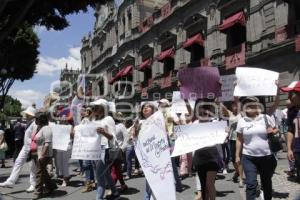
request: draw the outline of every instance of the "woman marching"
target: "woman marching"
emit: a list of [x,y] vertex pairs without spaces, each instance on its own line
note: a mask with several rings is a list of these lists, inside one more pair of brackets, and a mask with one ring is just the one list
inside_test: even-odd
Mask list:
[[[143,121],[149,118],[156,110],[155,106],[153,104],[149,103],[146,103],[142,105],[141,109],[140,120],[136,120],[134,123],[132,130],[132,134],[134,138],[138,138],[139,133],[142,128],[143,130]],[[147,181],[146,182],[146,186],[145,191],[144,200],[149,200],[151,199],[152,191]]]
[[98,100],[91,103],[93,107],[93,117],[92,121],[99,126],[97,129],[98,134],[102,135],[101,142],[101,159],[97,161],[96,166],[97,191],[96,196],[96,200],[103,200],[105,192],[106,186],[110,187],[112,194],[106,199],[114,199],[119,197],[119,193],[117,191],[110,172],[110,168],[108,163],[109,157],[109,149],[114,143],[115,133],[116,129],[114,119],[108,115],[109,105],[107,101],[103,99]]
[[258,98],[254,97],[246,97],[242,102],[245,116],[241,118],[238,122],[236,132],[237,132],[236,149],[236,161],[238,165],[242,163],[244,170],[246,178],[246,200],[256,200],[257,177],[257,173],[259,173],[261,178],[261,182],[265,200],[272,200],[272,177],[275,171],[276,165],[277,167],[277,162],[274,155],[271,151],[268,141],[268,136],[276,133],[275,122],[267,115],[261,114],[261,110]]
[[[219,155],[216,145],[212,146],[203,148],[195,151],[193,157],[193,165],[198,174],[200,180],[201,186],[202,200],[215,200],[216,196],[215,181],[216,176],[219,169],[218,163]],[[211,103],[203,101],[197,100],[195,106],[194,115],[194,119],[193,124],[213,122],[215,121],[212,111],[212,107]],[[191,108],[187,100],[186,102],[187,107],[191,114]]]

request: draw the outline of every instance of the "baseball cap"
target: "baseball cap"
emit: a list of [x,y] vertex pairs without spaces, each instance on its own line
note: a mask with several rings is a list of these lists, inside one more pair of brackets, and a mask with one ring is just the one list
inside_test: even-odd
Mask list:
[[108,106],[109,104],[107,100],[103,99],[99,99],[95,101],[90,103],[92,106]]
[[161,99],[157,102],[159,103],[166,104],[164,105],[170,106],[170,104],[169,100],[162,98],[164,99]]
[[20,113],[23,115],[25,115],[26,114],[34,117],[36,113],[36,109],[30,106],[28,107],[26,107],[28,108]]
[[248,96],[250,97],[246,97],[243,99],[241,101],[242,104],[250,103],[254,102],[253,103],[259,102],[259,99],[258,98],[253,96]]
[[292,82],[289,86],[285,87],[283,87],[282,86],[281,91],[286,92],[294,91],[299,92],[300,92],[300,81],[296,81]]

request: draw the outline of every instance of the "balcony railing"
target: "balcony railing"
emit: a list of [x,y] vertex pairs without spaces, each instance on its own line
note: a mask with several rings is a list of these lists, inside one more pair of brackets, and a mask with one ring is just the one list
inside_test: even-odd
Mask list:
[[226,70],[230,69],[243,65],[245,65],[245,43],[242,43],[242,44],[235,47],[229,49],[225,51],[225,64]]

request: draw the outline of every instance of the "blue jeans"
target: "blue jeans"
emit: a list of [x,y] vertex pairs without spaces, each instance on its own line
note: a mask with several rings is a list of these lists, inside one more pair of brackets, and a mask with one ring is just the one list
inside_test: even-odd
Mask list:
[[180,191],[181,189],[182,191],[182,187],[181,178],[180,180],[178,169],[176,163],[176,157],[171,157],[171,161],[173,170],[174,177],[176,185],[176,190]]
[[249,200],[255,200],[256,198],[256,189],[258,184],[257,181],[257,173],[261,174],[260,175],[262,188],[264,193],[264,199],[267,200],[271,200],[272,198],[272,177],[275,171],[277,164],[277,162],[274,156],[274,155],[265,156],[261,157],[257,157],[245,155],[242,155],[242,163],[244,170],[246,178],[246,199]]
[[84,160],[83,163],[83,170],[85,171],[85,175],[86,181],[90,181],[94,180],[94,171],[93,167],[92,162],[91,160]]
[[[102,150],[101,155],[101,159],[96,162],[96,171],[97,187],[96,200],[104,200],[104,196],[106,187],[106,185],[108,185],[111,190],[113,195],[118,194],[118,193],[112,179],[109,166],[107,162],[107,158],[106,155],[108,155],[108,149],[101,147]],[[107,180],[107,184],[106,183]]]
[[83,160],[78,160],[80,171],[81,172],[85,171],[83,169]]
[[132,159],[133,159],[135,154],[134,147],[135,146],[130,146],[126,147],[126,161],[127,165],[126,166],[127,176],[130,177],[131,177],[132,171]]
[[150,200],[151,199],[152,191],[149,185],[147,179],[146,181],[146,185],[144,197],[144,200]]

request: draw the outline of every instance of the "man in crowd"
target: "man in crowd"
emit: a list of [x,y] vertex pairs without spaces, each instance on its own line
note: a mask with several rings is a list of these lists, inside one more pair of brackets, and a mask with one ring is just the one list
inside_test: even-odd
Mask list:
[[289,98],[291,102],[292,106],[293,107],[289,109],[288,114],[288,123],[287,121],[288,127],[287,139],[288,157],[289,161],[295,161],[295,163],[297,170],[297,180],[300,184],[300,140],[299,136],[300,126],[300,111],[299,113],[300,107],[300,81],[296,81],[291,83],[288,87],[285,87],[281,89],[284,92],[288,92],[289,94]]
[[15,150],[13,158],[14,161],[14,163],[19,154],[24,144],[23,142],[24,140],[25,129],[25,125],[23,123],[22,125],[21,119],[18,119],[14,127],[14,131],[13,129],[14,134]]
[[[24,111],[22,113],[25,117],[27,122],[24,140],[24,145],[21,150],[17,158],[16,158],[14,166],[10,176],[5,182],[1,183],[0,182],[0,187],[12,187],[16,182],[18,178],[23,165],[25,164],[29,154],[31,142],[31,138],[32,132],[34,129],[36,125],[34,121],[34,119],[36,111],[33,107],[29,107]],[[29,192],[33,192],[35,188],[36,182],[35,167],[36,166],[32,164],[31,168],[30,179],[30,187],[25,191]]]

